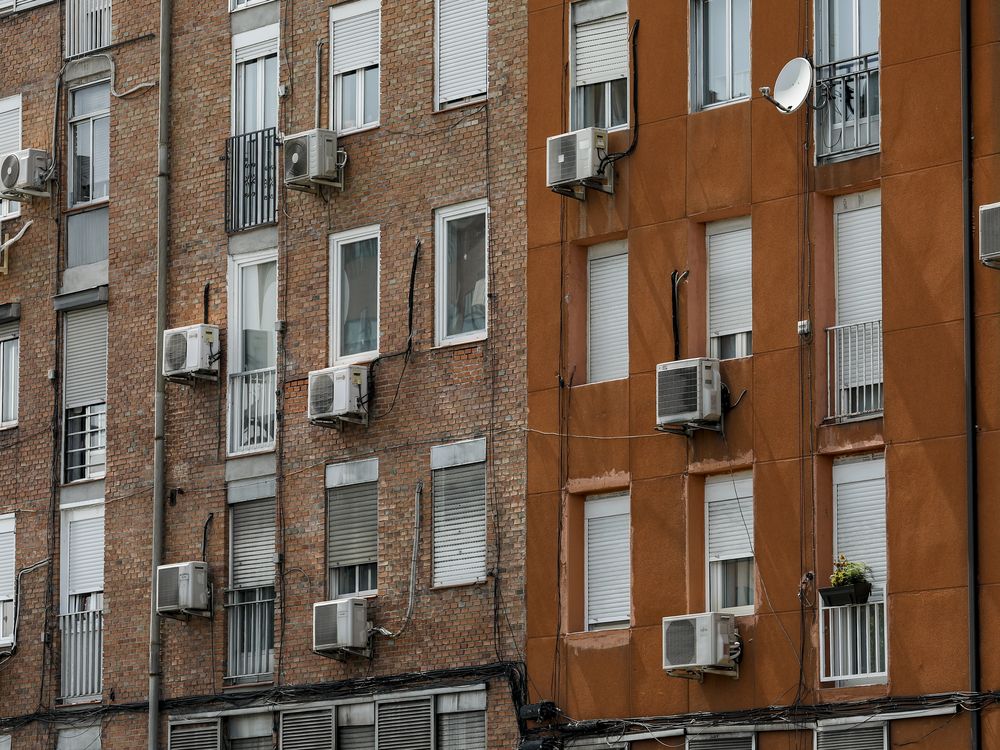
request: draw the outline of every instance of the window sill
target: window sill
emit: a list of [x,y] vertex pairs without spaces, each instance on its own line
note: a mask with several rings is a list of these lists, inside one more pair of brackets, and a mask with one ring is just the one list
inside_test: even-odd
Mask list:
[[454,102],[450,102],[442,105],[440,104],[435,107],[434,112],[435,114],[452,112],[466,107],[481,106],[488,100],[488,93],[483,93],[469,98]]
[[431,586],[429,590],[436,591],[442,591],[452,589],[474,586],[481,586],[487,583],[488,579],[487,577],[483,577],[468,581],[462,582],[443,584],[436,584]]
[[76,486],[94,482],[103,481],[106,477],[106,473],[100,475],[88,477],[67,482],[65,481],[61,482],[59,486],[63,487]]
[[76,203],[63,209],[63,215],[69,215],[83,213],[105,207],[110,206],[110,196],[93,201],[84,203]]
[[[17,429],[19,423],[15,421],[16,422],[4,423],[0,423],[0,432],[3,432]],[[0,641],[0,645],[2,645],[3,641]]]
[[611,378],[603,380],[593,381],[583,383],[573,386],[574,389],[579,388],[583,388],[589,386],[596,386],[611,383],[618,383],[629,380],[630,376],[626,375],[619,378]]
[[586,634],[601,633],[605,633],[611,631],[627,630],[631,628],[631,621],[627,622],[598,624],[595,626],[588,626],[587,630],[581,632]]
[[443,349],[475,344],[484,341],[488,338],[488,333],[484,331],[473,334],[468,334],[460,337],[456,336],[436,343],[432,349]]
[[826,417],[821,421],[821,426],[831,426],[851,424],[881,419],[885,416],[883,411],[847,417]]
[[371,124],[360,127],[347,130],[339,130],[335,131],[338,139],[345,138],[358,134],[377,130],[380,126],[380,122],[376,122]]
[[716,611],[725,614],[729,614],[738,617],[755,616],[755,606],[747,606],[745,607],[722,608]]
[[369,365],[381,356],[378,350],[358,354],[334,359],[328,367],[340,367],[354,365]]
[[226,460],[234,460],[249,457],[270,454],[275,452],[275,445],[270,445],[272,446],[255,450],[250,450],[239,452],[227,452],[226,456]]
[[693,107],[690,113],[693,114],[720,109],[732,105],[750,101],[751,97],[749,96],[742,96],[744,97],[735,98],[710,104]]

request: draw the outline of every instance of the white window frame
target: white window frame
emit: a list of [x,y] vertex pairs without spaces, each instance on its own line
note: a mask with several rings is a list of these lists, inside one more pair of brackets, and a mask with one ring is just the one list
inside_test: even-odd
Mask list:
[[0,0],[0,16],[16,13],[25,10],[52,2],[52,0]]
[[228,347],[227,368],[230,375],[235,375],[243,372],[242,364],[243,346],[241,333],[242,329],[242,316],[240,300],[242,289],[241,272],[246,267],[272,262],[276,264],[276,304],[280,307],[280,269],[278,261],[278,253],[275,248],[255,252],[230,256],[228,287],[228,300],[230,308],[228,324]]
[[489,87],[489,14],[487,10],[487,33],[486,48],[487,76],[486,87],[483,91],[471,94],[461,99],[441,102],[441,79],[440,48],[441,38],[440,21],[441,15],[440,0],[435,0],[434,37],[434,111],[442,111],[479,102],[487,98]]
[[251,7],[258,5],[263,5],[274,0],[230,0],[230,12],[232,13]]
[[[281,72],[280,67],[280,25],[276,23],[237,34],[232,37],[231,67],[231,94],[230,98],[231,120],[231,135],[238,135],[252,131],[240,130],[239,125],[241,104],[238,72],[239,66],[255,60],[261,60],[273,54],[278,56],[277,79],[280,87]],[[241,62],[237,62],[240,51],[253,46],[262,45],[273,41],[274,50]],[[257,92],[258,99],[257,105],[259,120],[264,123],[264,109],[266,102],[263,85]]]
[[[592,383],[629,378],[629,356],[628,275],[628,240],[619,240],[591,246],[588,250],[587,272],[588,276],[587,345],[587,382]],[[593,320],[595,313],[601,314],[593,308],[591,295],[593,288],[592,278],[591,274],[593,261],[624,255],[626,264],[625,276],[626,292],[626,315],[624,337],[624,372],[614,377],[597,380],[593,378]]]
[[[438,347],[448,346],[483,340],[488,337],[490,312],[490,211],[487,199],[483,198],[435,209],[435,254],[436,258],[435,279],[435,342]],[[485,218],[484,257],[484,327],[479,330],[450,335],[446,335],[448,314],[447,305],[447,226],[450,221],[474,216],[482,213]]]
[[[381,238],[380,225],[376,224],[330,235],[330,293],[329,324],[330,328],[329,343],[329,362],[331,366],[369,362],[378,357],[380,349],[381,298]],[[344,245],[370,239],[376,239],[376,332],[374,349],[349,355],[341,355],[340,324],[339,316],[342,293],[342,249]]]
[[[589,3],[607,2],[607,0],[579,0],[571,4],[568,16],[569,26],[569,82],[570,126],[572,131],[583,127],[578,121],[579,98],[578,87],[576,83],[576,8],[585,6]],[[632,105],[631,44],[627,38],[628,47],[626,55],[629,60],[626,69],[626,115],[624,124],[609,126],[612,112],[612,81],[603,81],[604,91],[606,120],[603,126],[610,132],[627,130],[631,127]],[[631,32],[630,19],[628,13],[627,0],[622,0],[621,4],[626,15],[626,28]],[[611,11],[604,16],[617,15],[619,11]],[[600,123],[596,127],[603,127]]]
[[[67,157],[66,174],[67,206],[73,209],[104,204],[110,201],[111,170],[110,109],[111,92],[113,85],[110,79],[102,79],[69,89],[69,99],[71,103],[76,93],[84,89],[103,85],[108,87],[108,96],[109,104],[108,108],[94,111],[68,118],[67,126]],[[100,119],[107,119],[109,123],[109,137],[108,152],[109,176],[108,195],[86,201],[71,201],[72,192],[75,176],[74,172],[73,127],[81,122],[90,121],[91,157],[91,187],[93,191],[94,135],[94,124]]]
[[[17,604],[15,596],[16,574],[16,517],[14,513],[0,514],[0,534],[11,534],[13,548],[11,552],[14,562],[11,579],[8,583],[11,596],[0,598],[0,618],[5,615],[10,617],[9,631],[5,633],[2,618],[0,622],[0,644],[9,645],[13,643],[13,622],[16,615],[16,608]],[[0,737],[0,750],[4,746]]]
[[[76,520],[86,520],[96,518],[105,519],[105,502],[103,498],[97,500],[93,500],[61,506],[60,543],[60,580],[62,584],[60,588],[60,614],[71,614],[70,604],[72,596],[68,588],[70,579],[69,562],[70,555],[69,544],[70,538],[69,531],[71,519]],[[90,592],[98,595],[96,610],[93,606],[92,611],[103,611],[103,598],[104,588],[99,592]],[[105,527],[105,543],[102,549],[102,564],[106,565],[106,525]],[[106,588],[107,582],[105,577],[104,584]]]
[[[723,562],[734,559],[741,560],[746,557],[730,557],[711,560],[709,556],[710,523],[709,504],[716,502],[737,502],[746,498],[741,492],[741,484],[749,482],[751,491],[750,495],[751,507],[755,501],[752,470],[730,474],[714,475],[706,478],[704,496],[705,589],[706,609],[711,610],[713,606],[713,584],[714,572],[712,562]],[[731,607],[720,607],[717,611],[728,613],[738,616],[750,615],[754,614],[757,603],[756,591],[757,569],[755,534],[755,520],[751,518],[752,523],[749,540],[753,569],[754,604],[750,605]]]
[[[326,490],[353,485],[374,483],[378,493],[379,469],[378,457],[330,465],[326,469]],[[332,598],[339,598],[348,596],[370,598],[378,595],[377,583],[379,562],[377,558],[377,540],[376,542],[376,588],[348,592],[334,591],[333,567],[328,558],[325,565],[327,580],[326,590]],[[326,505],[324,536],[326,547],[329,548],[329,530],[328,499]],[[337,566],[359,568],[364,562],[346,566]],[[376,540],[378,536],[378,525],[376,516]],[[376,493],[376,507],[379,506]],[[356,571],[355,580],[359,580]]]
[[[17,125],[17,151],[23,147],[23,103],[20,93],[0,99],[0,113],[6,113],[14,110],[18,110]],[[0,222],[19,217],[21,213],[20,201],[0,200]]]
[[[735,335],[735,355],[730,359],[735,359],[752,356],[752,337],[753,329],[752,312],[753,300],[752,287],[753,249],[751,216],[744,216],[705,224],[706,278],[706,319],[707,337],[709,344],[709,356],[719,358],[717,338],[724,336]],[[718,331],[718,335],[713,335],[711,315],[711,260],[710,245],[713,237],[743,231],[751,231],[751,280],[751,292],[750,296],[751,316],[745,327],[735,330]]]
[[[705,24],[705,0],[692,0],[691,9],[691,52],[692,56],[690,64],[691,98],[691,107],[693,112],[711,109],[749,100],[751,96],[750,92],[739,96],[733,96],[734,79],[733,60],[733,25],[732,0],[726,0],[726,37],[725,41],[726,59],[726,75],[727,97],[708,104],[704,100],[707,72],[704,68],[704,40],[708,30]],[[752,51],[749,46],[752,36],[752,0],[747,0],[750,4],[749,24],[747,31],[747,46],[749,53],[750,75],[752,84]]]
[[[380,126],[381,117],[381,0],[354,0],[332,6],[330,10],[328,31],[330,40],[329,71],[331,86],[330,107],[330,123],[339,136],[374,129]],[[365,122],[353,128],[340,128],[342,109],[342,78],[345,73],[355,72],[358,76],[358,83],[355,94],[359,121],[363,121],[365,100],[364,73],[370,66],[334,74],[334,61],[333,46],[335,42],[334,30],[336,22],[345,20],[352,17],[375,11],[379,12],[379,62],[377,66],[378,83],[377,90],[377,116],[373,122]]]
[[[4,334],[0,331],[0,430],[10,429],[17,426],[19,413],[19,371],[20,349],[20,330],[19,321],[13,321],[14,327],[13,333]],[[14,403],[14,411],[11,419],[4,420],[4,415],[2,411],[2,407],[5,384],[13,389]],[[15,349],[13,376],[8,381],[8,374],[4,369],[4,364],[3,350],[12,345]],[[6,325],[0,325],[1,329]]]
[[[631,498],[628,492],[588,496],[584,503],[584,613],[584,629],[589,631],[631,628],[632,607],[631,522]],[[588,562],[589,558],[589,519],[622,515],[628,516],[629,521],[628,544],[625,554],[627,558],[629,574],[628,588],[629,592],[629,610],[624,619],[598,623],[590,623],[589,581],[590,575]]]

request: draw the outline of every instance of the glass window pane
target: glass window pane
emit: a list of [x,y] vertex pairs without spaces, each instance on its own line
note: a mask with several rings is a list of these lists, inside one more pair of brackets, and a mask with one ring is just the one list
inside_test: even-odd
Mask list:
[[358,75],[356,71],[341,76],[340,97],[340,129],[346,130],[358,128],[357,97]]
[[340,283],[340,337],[339,356],[346,356],[375,350],[377,346],[378,324],[378,241],[376,237],[340,245],[341,278]]
[[262,128],[272,128],[277,126],[278,103],[277,99],[278,87],[278,60],[277,55],[271,55],[264,59],[265,76],[264,80],[263,103],[264,107]]
[[446,290],[447,320],[446,332],[448,336],[486,329],[486,248],[485,244],[486,218],[483,213],[452,220],[447,223]]
[[19,339],[14,339],[0,342],[0,422],[14,422],[17,418],[18,393]]
[[334,596],[340,597],[358,592],[356,577],[357,571],[357,565],[348,565],[334,569],[334,573],[335,587]]
[[373,66],[366,69],[364,73],[364,124],[371,124],[379,120],[380,105],[379,100],[379,66]]
[[607,127],[605,103],[605,83],[596,83],[577,87],[577,119],[576,128],[597,127]]
[[93,121],[93,159],[92,163],[93,175],[93,183],[91,191],[91,199],[95,200],[108,197],[109,193],[109,164],[110,160],[109,117],[103,117]]
[[240,319],[242,331],[242,372],[274,367],[276,363],[276,341],[275,324],[277,316],[277,265],[275,261],[271,261],[243,267],[241,271],[241,300]]
[[359,566],[359,591],[373,591],[377,590],[377,563],[367,563]]
[[72,125],[71,130],[71,140],[73,177],[69,201],[71,205],[92,200],[91,183],[91,121],[85,121]]
[[750,92],[750,0],[732,0],[732,63],[733,67],[732,98],[736,98],[748,96]]
[[69,215],[67,221],[67,267],[75,267],[107,260],[109,243],[108,234],[108,207]]
[[879,0],[859,0],[859,54],[863,55],[878,51],[879,45]]
[[726,0],[705,0],[702,12],[702,47],[703,105],[708,105],[729,99],[727,78],[728,80],[726,41],[727,37]]
[[259,61],[255,60],[240,64],[238,68],[238,93],[240,100],[237,104],[238,120],[237,125],[238,133],[246,133],[255,131],[260,129],[258,114],[258,95]]
[[71,98],[71,117],[104,111],[110,108],[110,84],[102,83],[73,90]]
[[828,0],[830,16],[828,20],[829,34],[829,62],[834,62],[851,58],[855,56],[854,47],[854,27],[853,0]]
[[627,79],[619,79],[609,82],[611,91],[611,118],[610,127],[625,125],[628,120],[628,83]]

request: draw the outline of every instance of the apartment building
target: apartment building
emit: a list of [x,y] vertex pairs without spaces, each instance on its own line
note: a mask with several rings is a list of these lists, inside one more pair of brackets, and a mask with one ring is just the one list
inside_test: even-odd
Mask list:
[[[968,258],[991,250],[991,205],[1000,200],[994,95],[1000,19],[994,3],[855,0],[539,0],[529,5],[527,661],[532,702],[550,702],[530,729],[531,746],[730,749],[997,747],[995,605],[1000,576],[990,538],[998,416],[994,391],[998,304],[996,271]],[[868,568],[858,593],[824,591],[840,557]]]
[[527,10],[524,1],[448,0],[301,2],[270,0],[64,0],[0,0],[0,147],[6,196],[0,208],[0,748],[487,748],[516,746],[524,682],[523,544],[525,461],[525,170]]

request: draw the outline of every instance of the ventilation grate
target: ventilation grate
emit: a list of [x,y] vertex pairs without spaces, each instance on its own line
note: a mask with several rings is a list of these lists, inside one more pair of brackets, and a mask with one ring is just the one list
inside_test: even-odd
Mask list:
[[698,396],[699,392],[698,371],[698,365],[694,363],[692,367],[660,370],[657,374],[657,413],[662,418],[694,412],[698,412]]
[[160,569],[157,585],[157,596],[159,608],[164,609],[176,608],[180,606],[179,589],[179,568],[174,567]]
[[688,665],[696,663],[697,648],[696,626],[692,619],[670,621],[665,627],[664,636],[664,653],[667,666],[678,665]]

